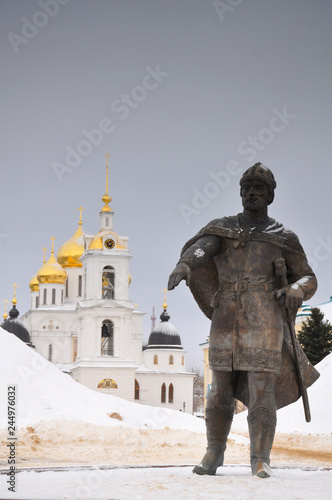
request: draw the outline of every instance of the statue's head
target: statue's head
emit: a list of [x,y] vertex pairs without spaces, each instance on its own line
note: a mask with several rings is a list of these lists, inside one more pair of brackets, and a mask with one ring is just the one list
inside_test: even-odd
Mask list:
[[272,171],[261,163],[256,163],[251,167],[246,170],[243,174],[240,180],[240,185],[241,187],[240,194],[243,199],[243,185],[253,182],[262,184],[266,185],[268,189],[267,204],[269,205],[273,202],[274,198],[274,191],[276,187],[276,182],[273,175]]

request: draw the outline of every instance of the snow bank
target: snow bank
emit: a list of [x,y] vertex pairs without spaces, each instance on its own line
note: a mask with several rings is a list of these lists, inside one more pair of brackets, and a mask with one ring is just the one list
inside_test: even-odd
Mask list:
[[[63,373],[51,363],[25,344],[12,334],[0,328],[0,428],[7,428],[7,387],[15,383],[17,394],[16,410],[17,414],[17,424],[19,428],[35,424],[42,421],[69,420],[91,423],[95,425],[120,426],[127,426],[136,428],[157,429],[167,427],[205,433],[205,425],[202,420],[185,413],[168,409],[137,404],[111,395],[101,394],[89,389],[73,380],[70,376]],[[122,420],[109,416],[113,414],[119,414]]]

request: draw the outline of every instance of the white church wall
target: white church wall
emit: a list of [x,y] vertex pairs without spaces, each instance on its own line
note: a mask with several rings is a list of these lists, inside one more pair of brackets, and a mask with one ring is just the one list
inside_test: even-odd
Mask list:
[[[75,380],[91,389],[107,394],[111,394],[125,399],[130,401],[134,401],[134,391],[135,367],[108,367],[110,366],[99,367],[89,366],[89,363],[85,363],[85,366],[74,367],[72,371],[72,375]],[[117,388],[113,389],[97,389],[100,382],[106,379],[112,379],[117,384]]]
[[130,350],[131,357],[137,365],[143,364],[143,354],[142,350],[143,338],[143,317],[145,313],[138,311],[134,310],[132,313],[131,322],[130,329],[131,327],[131,333],[130,344],[131,352]]
[[[136,372],[136,378],[139,384],[140,399],[135,401],[149,405],[174,409],[183,411],[185,407],[185,412],[192,414],[193,410],[193,381],[194,375],[187,373],[188,374],[145,372]],[[169,402],[169,388],[172,383],[173,387],[173,402]],[[165,384],[165,402],[162,402],[162,385]]]
[[[39,289],[38,291],[32,292],[31,293],[31,309],[35,309],[39,307]],[[36,300],[37,298],[37,302]]]
[[[65,268],[67,275],[67,283],[65,286],[64,303],[72,302],[76,302],[83,299],[83,267],[73,267],[71,268]],[[81,276],[81,278],[78,277]],[[81,285],[80,283],[81,280]]]
[[78,335],[77,324],[75,320],[75,315],[73,311],[67,311],[55,310],[51,308],[44,308],[30,311],[21,317],[22,321],[30,332],[31,342],[35,345],[36,351],[47,359],[51,357],[51,361],[57,363],[70,363],[72,360],[72,337]]
[[46,307],[55,306],[53,307],[59,306],[63,303],[65,292],[65,285],[58,283],[40,283],[39,288],[39,308]]
[[[181,371],[185,372],[185,351],[177,349],[168,348],[160,349],[149,349],[144,350],[143,354],[143,358],[145,366],[153,370],[174,372]],[[173,357],[173,363],[170,362],[172,361],[169,357]]]

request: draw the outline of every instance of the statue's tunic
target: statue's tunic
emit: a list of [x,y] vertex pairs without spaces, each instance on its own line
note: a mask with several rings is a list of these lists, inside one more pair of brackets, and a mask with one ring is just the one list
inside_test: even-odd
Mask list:
[[[180,261],[188,264],[192,270],[190,288],[201,309],[212,320],[209,347],[209,363],[211,369],[227,371],[263,371],[279,373],[280,397],[276,396],[278,408],[300,397],[295,369],[291,361],[293,357],[290,336],[283,306],[276,298],[275,292],[280,286],[275,270],[274,260],[283,257],[286,262],[288,283],[301,287],[304,293],[304,300],[308,300],[316,291],[317,285],[315,276],[307,261],[303,250],[296,235],[272,219],[256,227],[250,227],[241,215],[213,220],[185,245]],[[202,236],[209,235],[220,238],[220,246],[216,256],[206,259]],[[300,358],[305,372],[305,382],[308,387],[318,378],[318,374],[299,347]],[[286,384],[283,376],[290,371],[295,380],[295,394],[289,398],[282,394],[282,384]],[[245,383],[238,392],[237,397],[246,404]]]

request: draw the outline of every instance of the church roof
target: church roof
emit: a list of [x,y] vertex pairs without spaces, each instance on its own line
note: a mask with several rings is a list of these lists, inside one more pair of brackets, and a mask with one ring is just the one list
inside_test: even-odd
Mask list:
[[[176,328],[173,324],[169,322],[170,317],[165,306],[160,318],[161,322],[154,327],[149,337],[148,346],[147,344],[146,349],[161,349],[169,347],[170,348],[183,349],[181,343],[181,339],[179,334]],[[165,304],[167,308],[167,304]]]
[[18,319],[19,312],[16,307],[15,303],[9,313],[9,317],[2,323],[1,327],[8,332],[13,334],[21,340],[27,344],[31,344],[30,333],[24,325],[22,321]]
[[36,276],[39,283],[59,283],[64,284],[67,279],[67,274],[62,267],[57,261],[54,255],[54,237],[52,237],[52,245],[51,256],[47,262],[45,262],[45,254],[44,257],[43,266],[39,269]]
[[80,259],[84,252],[84,232],[82,228],[82,208],[80,208],[81,213],[80,214],[79,226],[73,236],[61,246],[58,252],[57,256],[57,260],[59,264],[63,267],[82,267],[82,263]]

